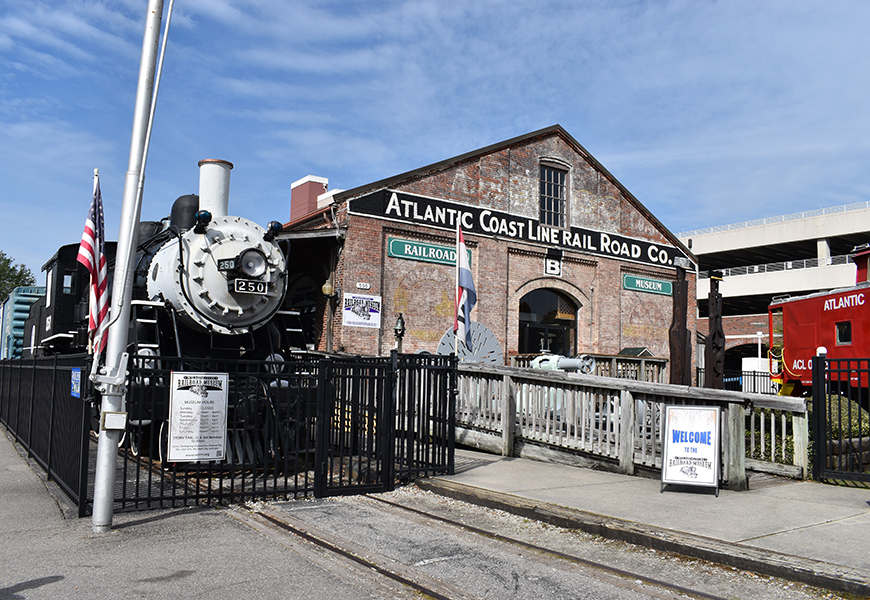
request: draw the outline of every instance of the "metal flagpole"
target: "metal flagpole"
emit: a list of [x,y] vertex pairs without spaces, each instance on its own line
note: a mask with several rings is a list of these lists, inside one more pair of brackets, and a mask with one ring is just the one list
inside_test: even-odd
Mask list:
[[[139,220],[140,207],[137,196],[145,154],[149,117],[151,110],[163,7],[163,0],[149,0],[146,18],[135,106],[128,167],[125,180],[112,293],[112,321],[109,328],[105,364],[93,378],[102,395],[101,417],[108,413],[119,413],[123,411],[128,356],[126,352],[128,326],[137,240],[136,226]],[[109,532],[112,524],[118,445],[123,429],[104,429],[101,418],[96,465],[92,530],[96,533]]]
[[460,225],[459,220],[457,217],[456,238],[455,278],[455,286],[454,293],[455,297],[454,316],[454,352],[455,356],[459,357],[459,351],[458,320],[458,313],[460,306],[461,294],[459,284],[460,260]]

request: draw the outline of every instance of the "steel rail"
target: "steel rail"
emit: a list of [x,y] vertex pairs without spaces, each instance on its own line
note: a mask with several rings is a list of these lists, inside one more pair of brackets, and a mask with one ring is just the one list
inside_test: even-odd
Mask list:
[[368,499],[430,519],[486,537],[505,543],[518,546],[523,548],[564,560],[603,570],[625,578],[629,578],[691,596],[711,600],[727,600],[721,597],[683,587],[660,580],[600,563],[520,540],[482,529],[417,509],[372,496],[366,495]]

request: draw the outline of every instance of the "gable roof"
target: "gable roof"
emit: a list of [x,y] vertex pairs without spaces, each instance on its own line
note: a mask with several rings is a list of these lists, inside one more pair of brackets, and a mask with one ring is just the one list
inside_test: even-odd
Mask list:
[[698,262],[693,253],[622,184],[593,156],[560,125],[557,124],[475,150],[400,174],[334,194],[334,201],[339,202],[377,190],[393,188],[403,184],[429,176],[467,162],[472,162],[483,156],[500,151],[511,146],[522,144],[533,140],[556,136],[560,137],[616,187],[621,191],[626,200],[660,231],[668,240],[695,263]]

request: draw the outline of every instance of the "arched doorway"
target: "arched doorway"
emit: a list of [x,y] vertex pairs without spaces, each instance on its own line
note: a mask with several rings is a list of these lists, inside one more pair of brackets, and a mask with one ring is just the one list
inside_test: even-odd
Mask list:
[[525,295],[520,299],[519,312],[519,334],[518,353],[523,354],[550,353],[573,357],[577,352],[577,311],[579,307],[570,297],[560,291],[548,289],[537,289]]

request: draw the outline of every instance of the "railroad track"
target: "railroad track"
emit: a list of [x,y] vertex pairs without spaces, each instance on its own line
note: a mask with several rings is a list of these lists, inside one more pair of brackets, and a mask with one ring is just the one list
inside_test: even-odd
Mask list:
[[[448,577],[434,576],[427,567],[439,562],[465,563],[466,568],[473,569],[465,562],[471,559],[458,553],[411,562],[399,560],[300,518],[275,505],[243,505],[229,509],[233,516],[334,573],[346,576],[375,594],[390,597],[427,597],[439,600],[481,600],[488,597],[504,597],[499,594],[482,595],[474,586],[462,581],[462,576]],[[723,600],[719,596],[673,584],[646,576],[476,527],[419,509],[373,496],[357,497],[359,502],[411,527],[427,527],[449,537],[454,545],[482,546],[495,555],[507,556],[509,560],[519,560],[524,567],[557,577],[588,580],[590,586],[603,586],[610,589],[619,588],[628,596],[666,599],[689,598]],[[487,569],[483,562],[478,568]]]

